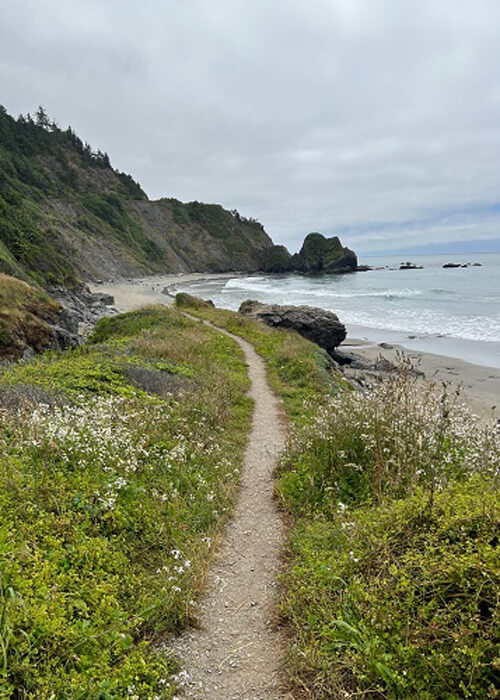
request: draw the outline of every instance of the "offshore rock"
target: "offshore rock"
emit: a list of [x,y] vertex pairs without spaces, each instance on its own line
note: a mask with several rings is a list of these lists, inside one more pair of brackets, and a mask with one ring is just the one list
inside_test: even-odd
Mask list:
[[346,331],[345,327],[334,313],[320,308],[305,306],[270,305],[252,300],[245,300],[238,309],[241,314],[261,321],[270,326],[295,331],[325,349],[330,355],[334,356],[336,347],[346,338]]
[[309,273],[324,274],[347,273],[356,271],[358,266],[357,255],[350,249],[342,245],[339,238],[336,236],[328,238],[319,233],[310,233],[306,237],[299,253],[293,256],[291,260],[292,269],[302,272]]

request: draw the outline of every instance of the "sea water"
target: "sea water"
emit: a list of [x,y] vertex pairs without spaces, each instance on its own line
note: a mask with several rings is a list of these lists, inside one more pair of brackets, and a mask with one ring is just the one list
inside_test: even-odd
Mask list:
[[[400,270],[401,257],[363,258],[358,262],[378,268],[365,272],[336,275],[259,275],[239,276],[231,279],[200,281],[183,289],[200,297],[212,299],[217,306],[236,310],[244,299],[254,299],[268,303],[318,306],[335,312],[347,328],[349,337],[376,342],[398,343],[408,348],[445,355],[492,367],[500,367],[500,254],[469,254],[446,256],[414,256],[409,259],[424,269]],[[482,265],[446,269],[442,267],[445,262],[478,263]]]

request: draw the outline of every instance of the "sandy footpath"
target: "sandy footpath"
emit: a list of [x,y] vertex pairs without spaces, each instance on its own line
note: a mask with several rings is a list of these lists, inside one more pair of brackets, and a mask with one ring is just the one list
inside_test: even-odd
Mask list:
[[188,630],[175,640],[172,648],[180,658],[188,680],[183,694],[201,700],[268,700],[290,697],[281,685],[281,669],[284,653],[284,641],[272,623],[276,608],[277,586],[276,580],[280,567],[280,557],[285,536],[284,526],[273,495],[273,474],[279,455],[285,444],[286,432],[281,419],[281,404],[268,385],[265,363],[248,342],[221,329],[216,329],[237,341],[245,355],[251,384],[250,395],[254,400],[254,414],[243,466],[240,494],[233,516],[227,528],[223,545],[215,557],[209,576],[207,590],[199,604],[200,628]]
[[426,378],[437,383],[447,382],[453,392],[460,385],[462,389],[462,400],[471,408],[473,412],[485,419],[495,419],[500,418],[500,369],[492,368],[474,364],[458,359],[440,355],[407,349],[399,345],[377,344],[366,341],[348,338],[339,349],[359,357],[370,362],[375,362],[380,356],[393,364],[398,364],[398,358],[403,354],[413,362],[419,370],[423,372]]
[[[348,338],[339,349],[355,354],[368,361],[375,361],[380,355],[392,363],[397,363],[397,355],[402,352],[418,365],[427,378],[437,382],[448,382],[452,390],[460,384],[463,388],[463,399],[475,413],[486,419],[500,418],[500,370],[441,355],[407,349],[397,345],[379,344]],[[144,305],[160,303],[171,305],[176,292],[176,285],[210,279],[227,279],[237,276],[238,273],[187,273],[151,276],[143,278],[96,285],[90,285],[92,290],[112,294],[115,298],[115,306],[120,311],[129,311]],[[167,287],[172,295],[161,293]],[[498,410],[493,410],[493,406],[498,406]]]

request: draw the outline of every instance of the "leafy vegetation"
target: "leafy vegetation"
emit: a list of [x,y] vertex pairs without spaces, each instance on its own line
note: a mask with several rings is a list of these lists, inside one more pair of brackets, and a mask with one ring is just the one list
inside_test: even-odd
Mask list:
[[204,305],[200,305],[199,300],[189,295],[180,293],[176,297],[176,306],[246,339],[267,362],[270,382],[277,393],[283,399],[289,416],[299,423],[304,417],[304,403],[319,397],[326,397],[336,392],[344,383],[326,352],[315,344],[294,333],[271,328],[257,321],[233,312]]
[[482,427],[458,401],[458,397],[425,384],[404,366],[368,395],[346,391],[320,405],[316,402],[307,408],[309,420],[294,430],[284,461],[277,491],[295,518],[296,528],[290,544],[290,564],[284,578],[282,613],[294,633],[289,662],[293,679],[314,697],[451,698],[496,697],[495,678],[498,671],[498,590],[499,582],[498,536],[500,521],[498,513],[500,444],[495,427]]
[[[120,203],[132,198],[145,199],[145,193],[128,175],[112,170],[108,155],[99,150],[94,152],[88,143],[83,143],[70,127],[63,131],[40,107],[35,116],[22,115],[16,120],[8,115],[4,108],[0,108],[0,271],[43,283],[75,284],[79,276],[74,263],[75,255],[61,234],[62,219],[54,224],[54,213],[50,206],[53,199],[61,199],[71,204],[72,210],[83,210],[92,194],[87,191],[92,185],[92,177],[105,172],[112,176],[108,183],[115,207],[121,215],[120,221],[111,223],[112,231],[118,222],[117,230],[128,233],[128,243],[132,241],[139,250],[139,259],[159,253],[144,247],[144,241],[137,239],[138,231],[128,216],[124,227],[125,213]],[[109,203],[103,195],[110,214]]]
[[263,251],[261,266],[262,270],[269,273],[282,273],[291,271],[293,269],[292,262],[292,257],[286,247],[282,245],[273,245],[273,246]]
[[[169,698],[175,694],[177,665],[157,642],[196,616],[196,595],[202,587],[211,546],[232,504],[252,409],[242,352],[231,339],[166,307],[153,307],[100,321],[88,345],[64,354],[51,353],[2,369],[0,385],[0,697],[49,698]],[[291,636],[288,667],[294,688],[312,698],[497,698],[499,643],[498,476],[500,441],[495,427],[482,425],[461,405],[459,395],[425,384],[408,364],[383,378],[369,394],[351,390],[319,347],[296,335],[209,305],[184,294],[176,297],[176,306],[247,339],[266,360],[270,379],[290,420],[290,438],[277,479],[276,492],[293,523],[279,609]],[[0,293],[8,304],[43,303],[43,297],[18,281]]]
[[[261,224],[215,205],[192,202],[187,205],[171,198],[150,203],[141,187],[132,177],[113,168],[108,155],[83,142],[70,127],[62,130],[40,107],[35,116],[27,114],[14,119],[0,105],[0,271],[43,285],[57,284],[74,285],[81,277],[100,276],[105,263],[127,275],[179,269],[180,261],[186,269],[254,269],[258,267],[260,251],[272,244]],[[95,261],[93,254],[97,247],[103,260]]]
[[176,665],[158,641],[183,626],[196,615],[195,597],[202,585],[214,539],[232,504],[250,421],[251,401],[245,397],[248,381],[241,351],[232,340],[161,306],[104,320],[97,326],[91,343],[71,352],[49,354],[3,369],[0,382],[0,698],[168,698],[174,696]]

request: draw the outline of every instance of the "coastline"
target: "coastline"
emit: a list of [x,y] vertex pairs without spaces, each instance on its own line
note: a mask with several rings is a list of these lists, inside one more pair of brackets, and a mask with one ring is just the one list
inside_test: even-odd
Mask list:
[[[412,361],[428,380],[438,383],[446,382],[452,392],[459,386],[462,387],[461,400],[469,406],[472,411],[484,420],[491,420],[500,415],[500,368],[473,363],[453,356],[438,354],[424,350],[405,347],[397,343],[390,342],[392,332],[380,330],[380,337],[386,340],[381,343],[349,336],[339,348],[373,365],[380,356],[392,364],[398,364],[397,356],[403,354]],[[96,283],[88,284],[92,291],[114,295],[116,308],[119,312],[131,311],[145,305],[158,304],[172,305],[178,286],[205,280],[230,279],[246,273],[230,272],[226,273],[202,273],[168,274],[121,280],[117,282]],[[498,405],[499,409],[495,411],[493,407]]]

